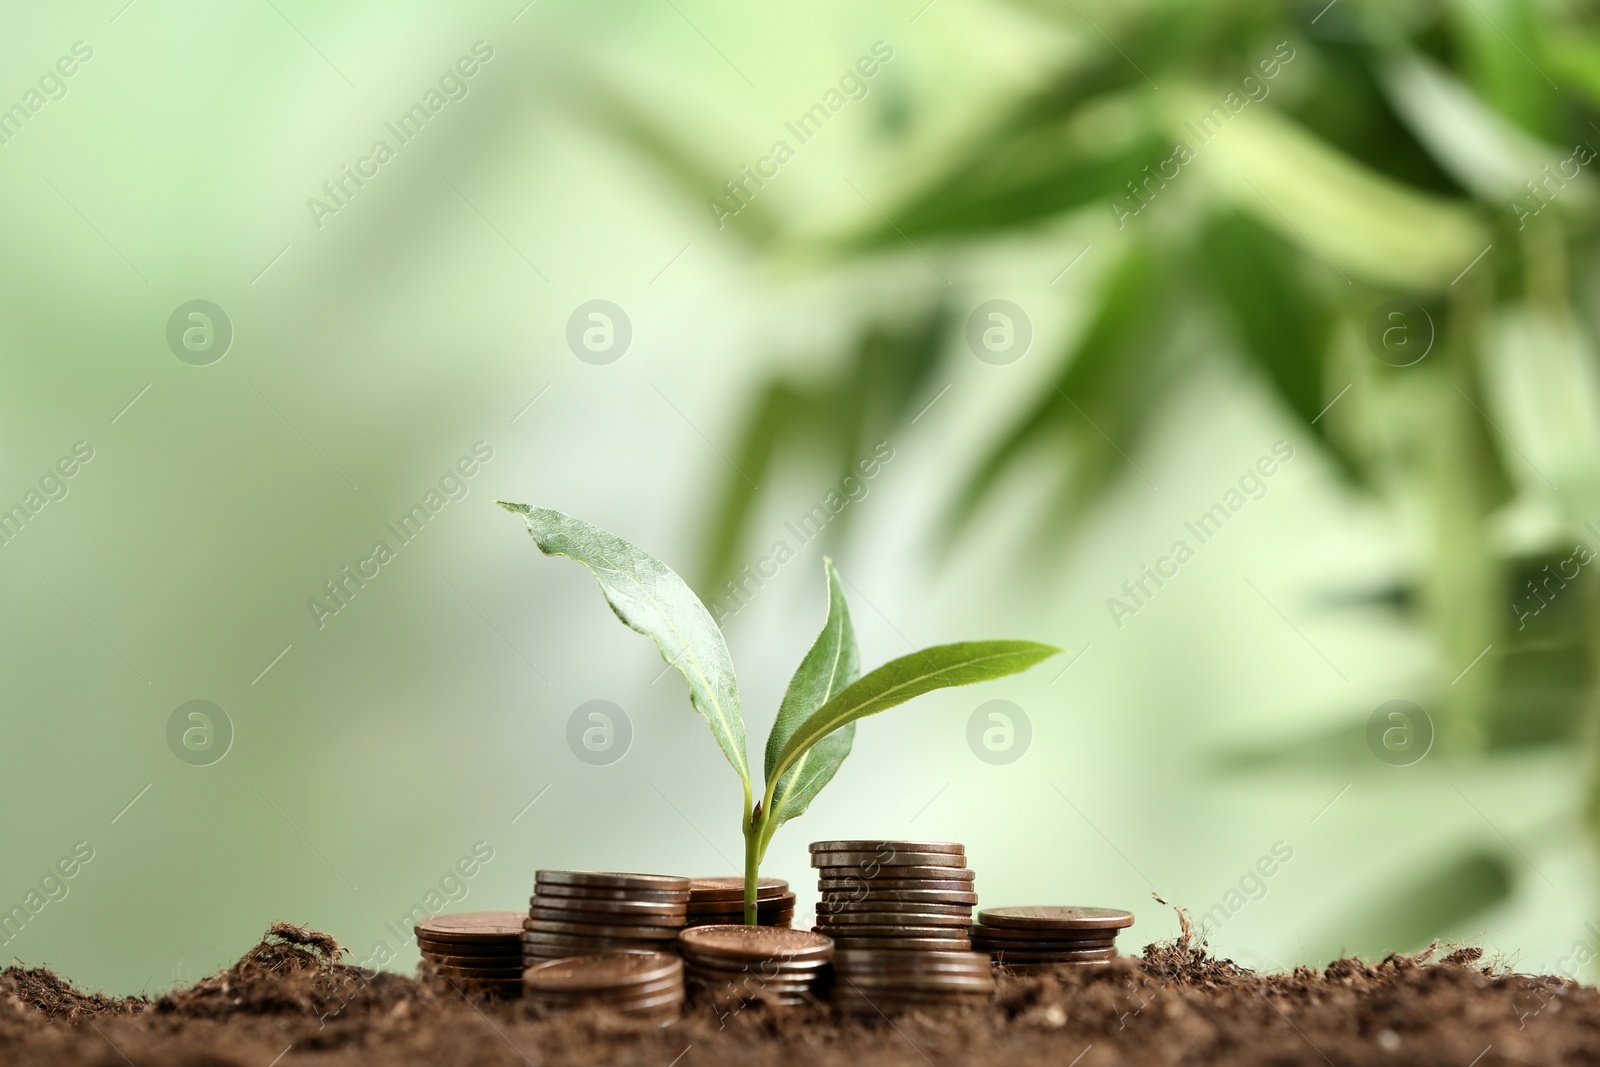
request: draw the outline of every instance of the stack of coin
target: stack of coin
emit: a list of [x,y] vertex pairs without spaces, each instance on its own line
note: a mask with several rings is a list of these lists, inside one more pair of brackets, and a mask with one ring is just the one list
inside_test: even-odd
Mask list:
[[521,992],[522,958],[522,916],[516,911],[443,914],[418,922],[413,929],[423,958],[421,972],[444,978],[459,990],[514,996]]
[[995,984],[988,955],[970,951],[925,951],[915,952],[862,949],[838,949],[834,957],[834,981],[830,1001],[836,1009],[847,1014],[865,1016],[885,1015],[918,1008],[957,1007],[985,1002],[994,994]]
[[[692,878],[687,916],[687,926],[739,924],[744,922],[744,878],[737,876]],[[793,917],[796,897],[783,879],[763,878],[758,883],[757,908],[758,925],[788,927]]]
[[830,936],[841,949],[956,951],[969,949],[968,928],[975,899],[974,872],[967,868],[964,846],[949,841],[822,841],[811,845],[812,865],[820,871],[816,932]]
[[626,951],[671,951],[678,933],[686,923],[690,879],[656,875],[601,872],[539,870],[527,918],[521,923],[524,956],[530,964],[543,960]]
[[785,1005],[813,1004],[826,992],[834,943],[827,937],[811,932],[759,925],[717,925],[687,928],[679,934],[678,946],[691,988],[717,1004],[754,999],[764,993],[770,1002]]
[[655,952],[626,952],[551,960],[529,967],[523,975],[525,999],[545,1009],[562,1010],[584,1005],[603,1005],[624,1013],[641,1015],[664,1022],[679,1016],[685,993],[683,961],[676,956]]
[[1089,907],[1044,906],[985,909],[979,913],[979,923],[972,928],[972,938],[975,946],[991,953],[996,965],[1016,974],[1043,973],[1063,965],[1105,965],[1116,957],[1115,942],[1117,931],[1133,925],[1134,915],[1122,910]]

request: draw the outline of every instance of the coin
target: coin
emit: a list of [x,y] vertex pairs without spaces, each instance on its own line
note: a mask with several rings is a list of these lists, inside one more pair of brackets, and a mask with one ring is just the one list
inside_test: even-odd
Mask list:
[[914,937],[860,936],[836,934],[832,936],[837,949],[891,950],[908,952],[924,950],[943,951],[969,948],[971,943],[963,939]]
[[1063,942],[1047,941],[1007,941],[979,938],[973,935],[973,944],[983,950],[996,953],[1003,952],[1032,952],[1053,953],[1110,950],[1115,948],[1115,939],[1098,939],[1090,941]]
[[519,944],[513,952],[497,956],[452,955],[423,953],[423,961],[427,964],[435,966],[458,968],[509,967],[520,967],[522,958]]
[[831,957],[832,943],[827,937],[812,932],[772,927],[729,924],[687,928],[678,934],[678,942],[684,949],[703,956],[743,960],[784,959],[799,960]]
[[612,872],[540,870],[536,872],[536,885],[550,884],[612,889],[667,891],[680,894],[688,893],[691,880],[682,877],[646,874]]
[[487,911],[436,915],[418,922],[413,929],[416,937],[443,942],[491,942],[513,937],[520,932],[522,917],[519,912],[503,911]]
[[1084,930],[1121,929],[1132,925],[1135,917],[1126,911],[1096,907],[1036,906],[986,909],[980,912],[979,919],[983,924],[999,927],[1016,927],[1049,930]]
[[525,975],[527,987],[543,992],[609,991],[625,987],[635,987],[666,979],[681,977],[683,970],[682,960],[666,953],[631,953],[621,954],[592,955],[567,959],[557,964],[545,964],[529,968]]
[[569,885],[541,882],[536,884],[535,893],[538,897],[557,897],[581,900],[629,900],[676,904],[684,904],[688,898],[684,892],[676,890],[613,889],[580,885]]
[[672,941],[677,935],[681,926],[670,926],[619,924],[613,925],[596,923],[560,921],[530,917],[523,921],[522,927],[525,932],[574,935],[605,938]]
[[920,867],[932,867],[966,869],[966,857],[961,854],[926,852],[842,852],[814,852],[811,858],[813,868],[827,868],[834,867],[871,870],[883,868]]
[[848,925],[848,924],[818,923],[816,931],[830,936],[849,937],[895,937],[966,940],[968,935],[965,925],[947,926],[914,926],[894,924],[872,925],[868,924]]
[[682,902],[641,901],[636,899],[606,900],[549,896],[537,892],[530,900],[530,906],[575,912],[604,913],[609,915],[682,916],[689,906]]
[[1002,949],[991,946],[988,950],[997,962],[1017,961],[1026,963],[1033,962],[1088,962],[1113,959],[1117,954],[1114,948],[1071,950],[1047,949]]
[[851,840],[814,842],[808,848],[813,853],[898,851],[903,852],[922,852],[956,854],[965,854],[965,846],[959,843],[934,841]]
[[909,971],[902,973],[838,973],[837,979],[839,983],[869,992],[886,989],[898,991],[969,990],[983,992],[994,990],[995,985],[991,972],[965,974],[932,972],[924,974]]
[[673,915],[661,915],[578,911],[549,908],[539,905],[528,908],[528,914],[531,919],[560,923],[589,925],[594,924],[634,927],[674,928],[684,925],[685,915],[681,911]]
[[[745,892],[745,880],[738,876],[706,876],[691,879],[690,890],[692,903],[716,901],[743,901]],[[788,894],[789,885],[784,879],[763,878],[757,882],[757,901]]]
[[547,954],[552,950],[559,950],[561,956],[577,956],[618,951],[658,951],[669,945],[661,940],[599,937],[583,937],[527,931],[522,934],[523,951],[525,956],[536,949]]
[[698,971],[713,971],[730,975],[740,975],[747,974],[764,978],[794,975],[819,974],[828,968],[829,960],[825,957],[810,959],[795,959],[773,958],[743,961],[701,954],[685,947],[682,952],[686,964]]
[[447,942],[418,937],[415,942],[423,955],[440,955],[466,957],[472,957],[514,955],[516,950],[516,939],[504,938],[482,942]]
[[859,897],[824,897],[817,905],[818,914],[832,915],[867,911],[896,914],[924,914],[957,915],[969,918],[973,907],[969,904],[945,901],[933,902],[909,902],[864,895]]
[[833,964],[836,974],[889,973],[934,973],[938,972],[980,974],[988,974],[991,966],[990,957],[986,953],[969,951],[930,951],[914,953],[868,949],[841,948],[836,950]]
[[[818,868],[819,885],[822,881],[866,882],[875,887],[911,889],[921,888],[924,882],[943,882],[970,883],[976,878],[973,869],[962,867],[928,866],[895,867],[881,866],[871,870],[859,867]],[[970,884],[960,884],[948,888],[971,889]],[[912,883],[905,885],[886,884],[898,882]]]
[[841,926],[868,925],[890,927],[907,926],[911,927],[924,926],[953,927],[965,929],[970,923],[969,917],[960,914],[919,912],[907,913],[856,911],[825,911],[818,910],[818,925]]
[[524,969],[523,961],[519,960],[514,964],[500,967],[485,968],[471,967],[451,967],[432,963],[426,964],[426,970],[432,973],[447,977],[496,979],[508,980],[513,979],[520,979]]

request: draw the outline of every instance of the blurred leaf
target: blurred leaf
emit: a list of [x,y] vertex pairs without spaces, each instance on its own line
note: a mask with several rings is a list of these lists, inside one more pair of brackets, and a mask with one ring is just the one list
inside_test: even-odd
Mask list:
[[1344,462],[1347,473],[1355,473],[1347,458],[1332,447],[1323,429],[1313,422],[1324,409],[1325,356],[1334,314],[1302,281],[1299,260],[1281,239],[1247,216],[1231,213],[1217,219],[1202,238],[1202,270],[1222,306],[1230,312],[1247,356],[1261,369],[1304,428]]
[[[1288,118],[1270,109],[1258,109],[1243,113],[1197,151],[1209,162],[1206,170],[1223,196],[1331,266],[1347,284],[1357,279],[1421,291],[1445,286],[1490,243],[1487,230],[1466,207],[1413,191],[1343,156]],[[1222,93],[1175,85],[1161,95],[1175,137],[1191,115],[1205,114]]]
[[[828,612],[821,632],[792,677],[782,701],[765,749],[765,771],[769,782],[781,750],[812,714],[858,678],[860,669],[859,650],[840,580],[830,559],[823,560],[829,595]],[[821,739],[809,748],[779,780],[773,792],[772,816],[766,838],[782,824],[804,813],[815,796],[831,781],[852,747],[855,730],[853,721]]]
[[1543,165],[1564,157],[1568,152],[1546,146],[1491,109],[1446,69],[1416,53],[1399,52],[1379,68],[1390,101],[1419,140],[1461,186],[1502,207],[1505,201],[1525,195],[1523,183],[1536,176]]
[[[860,473],[856,465],[872,452],[872,445],[901,423],[937,364],[947,324],[945,308],[934,305],[905,325],[874,324],[864,331],[849,358],[833,373],[805,386],[782,378],[768,385],[749,416],[734,456],[737,469],[724,477],[700,569],[703,587],[714,591],[740,574],[740,553],[757,500],[752,482],[762,485],[784,457],[806,450],[818,453],[843,476]],[[829,539],[835,539],[849,526],[849,509],[827,527]]]
[[1463,67],[1469,80],[1479,95],[1501,114],[1546,141],[1555,137],[1560,124],[1561,105],[1556,85],[1549,80],[1545,67],[1551,62],[1541,54],[1540,16],[1527,0],[1481,0],[1454,6],[1454,29]]
[[1061,373],[971,471],[954,497],[942,525],[946,547],[960,536],[998,485],[1002,476],[1035,450],[1047,449],[1069,458],[1052,517],[1065,517],[1069,526],[1052,531],[1061,535],[1101,497],[1119,473],[1130,468],[1129,450],[1136,450],[1159,407],[1158,399],[1165,377],[1153,372],[1164,356],[1162,341],[1174,323],[1172,274],[1155,251],[1143,243],[1134,245],[1108,277],[1086,331],[1063,353]]

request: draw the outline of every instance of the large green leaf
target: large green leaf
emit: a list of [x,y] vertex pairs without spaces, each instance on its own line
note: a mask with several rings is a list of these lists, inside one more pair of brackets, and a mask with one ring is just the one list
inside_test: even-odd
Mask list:
[[[857,679],[860,670],[859,651],[843,590],[832,561],[824,558],[829,594],[829,607],[823,629],[791,679],[767,743],[764,766],[769,783],[783,747],[817,710]],[[852,746],[856,724],[852,722],[827,735],[807,749],[777,783],[773,791],[768,837],[779,825],[804,813],[811,801],[834,776]]]
[[807,750],[835,731],[866,716],[891,708],[934,689],[965,685],[1018,673],[1061,651],[1056,647],[1028,641],[983,641],[934,646],[885,664],[843,690],[817,710],[788,739],[770,765],[779,778],[797,763]]
[[498,500],[502,507],[523,517],[532,538],[543,554],[565,556],[585,565],[597,579],[612,610],[627,626],[653,639],[665,660],[682,673],[688,683],[692,705],[706,718],[717,741],[749,790],[750,778],[734,665],[722,634],[706,608],[686,583],[663,562],[622,538],[589,523],[554,510]]

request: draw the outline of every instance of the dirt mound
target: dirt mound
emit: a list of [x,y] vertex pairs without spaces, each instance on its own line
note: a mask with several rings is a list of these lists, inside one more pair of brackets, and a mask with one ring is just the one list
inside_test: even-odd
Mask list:
[[231,968],[152,1002],[84,995],[46,971],[7,970],[0,978],[0,1040],[7,1064],[176,1064],[235,1065],[475,1063],[525,1067],[604,1063],[667,1067],[689,1052],[683,1067],[850,1067],[862,1063],[912,1067],[968,1063],[1066,1066],[1215,1064],[1390,1064],[1491,1067],[1502,1064],[1600,1063],[1600,991],[1562,979],[1522,975],[1486,966],[1478,949],[1396,955],[1376,963],[1345,959],[1326,967],[1265,976],[1210,955],[1186,924],[1182,937],[1103,967],[1066,969],[1053,976],[1002,979],[993,1003],[965,1011],[908,1014],[891,1020],[842,1021],[822,1006],[785,1010],[758,1003],[728,1017],[694,1006],[665,1029],[598,1009],[544,1018],[519,1001],[468,1000],[446,986],[347,966],[342,947],[328,935],[281,923]]

